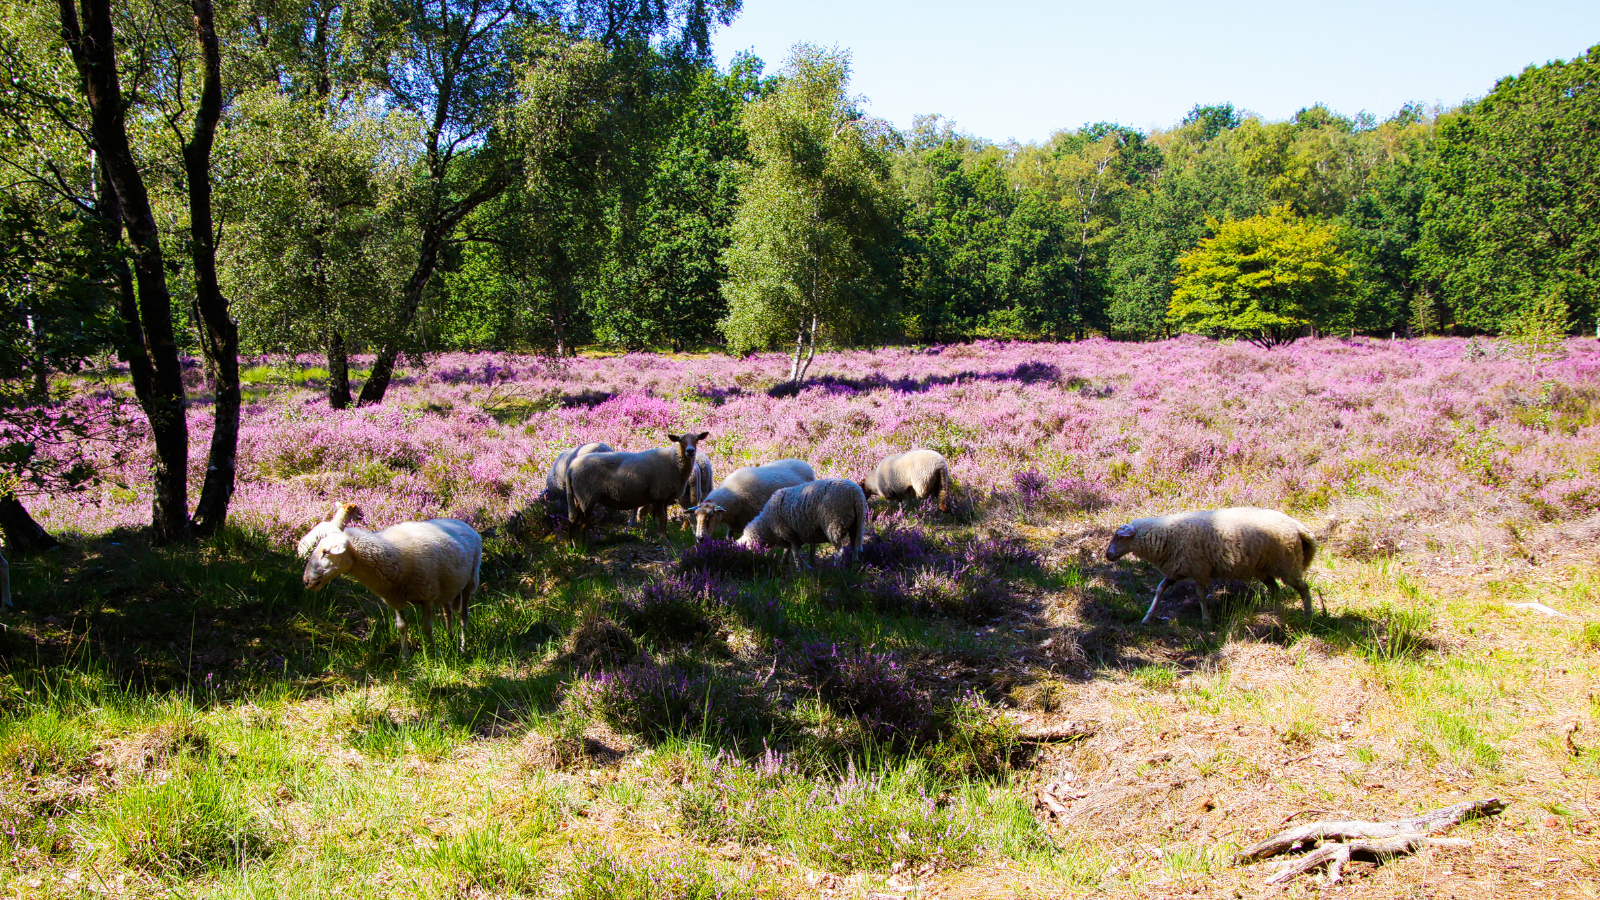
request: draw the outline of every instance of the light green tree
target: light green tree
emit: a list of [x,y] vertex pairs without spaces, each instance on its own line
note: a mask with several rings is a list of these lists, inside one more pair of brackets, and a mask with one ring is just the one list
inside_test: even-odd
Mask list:
[[1349,264],[1339,249],[1336,229],[1300,218],[1282,206],[1265,215],[1229,222],[1210,221],[1214,234],[1178,260],[1179,271],[1168,315],[1174,327],[1184,331],[1235,335],[1267,348],[1292,341],[1308,328],[1333,325],[1334,301],[1349,288]]
[[845,340],[862,329],[886,293],[894,198],[885,150],[889,137],[882,125],[865,117],[846,95],[851,64],[848,53],[801,44],[793,49],[777,90],[746,107],[742,120],[749,134],[751,163],[745,168],[731,243],[723,258],[730,276],[723,288],[730,312],[719,325],[734,351],[756,350],[792,336],[795,350],[788,380],[798,386],[810,367],[820,333],[827,331],[837,340]]

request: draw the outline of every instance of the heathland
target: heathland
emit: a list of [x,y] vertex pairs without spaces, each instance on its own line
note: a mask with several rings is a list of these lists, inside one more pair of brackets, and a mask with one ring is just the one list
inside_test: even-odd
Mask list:
[[[226,529],[197,543],[149,543],[149,434],[136,413],[86,447],[104,481],[87,492],[34,499],[30,510],[68,546],[15,561],[0,647],[0,891],[19,897],[135,896],[970,897],[1263,895],[1269,866],[1235,866],[1232,854],[1289,824],[1328,818],[1393,819],[1469,799],[1501,797],[1505,813],[1454,830],[1472,844],[1351,867],[1341,891],[1351,896],[1586,896],[1600,867],[1600,700],[1600,349],[1593,341],[1514,345],[1492,340],[1309,339],[1272,350],[1189,337],[1160,342],[988,343],[823,353],[797,389],[784,355],[573,358],[451,353],[399,372],[383,407],[330,409],[323,370],[307,356],[244,359],[238,483]],[[948,457],[958,495],[952,511],[882,506],[859,564],[795,574],[731,544],[609,520],[578,546],[560,540],[539,494],[556,453],[589,440],[640,450],[692,426],[721,476],[742,464],[799,456],[824,476],[862,477],[884,453],[924,445]],[[464,518],[489,537],[466,652],[437,640],[401,664],[393,627],[373,596],[349,580],[314,595],[301,588],[293,542],[337,501],[357,501],[372,525],[443,515]],[[1112,528],[1134,516],[1236,503],[1283,509],[1310,525],[1322,544],[1311,571],[1319,614],[1304,622],[1296,599],[1229,584],[1216,628],[1201,628],[1192,592],[1171,593],[1148,627],[1138,624],[1159,576],[1146,564],[1102,558]],[[206,443],[211,415],[199,368],[189,368],[191,441]],[[131,393],[120,370],[85,373],[105,402]],[[1042,789],[1062,811],[1035,810]]]

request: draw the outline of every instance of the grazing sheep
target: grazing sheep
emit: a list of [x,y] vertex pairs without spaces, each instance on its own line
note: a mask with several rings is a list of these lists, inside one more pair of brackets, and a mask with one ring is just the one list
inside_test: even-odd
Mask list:
[[784,459],[758,466],[748,466],[735,470],[714,490],[707,494],[689,511],[694,517],[696,538],[703,539],[710,536],[719,525],[726,526],[730,534],[741,533],[745,527],[763,508],[772,494],[778,490],[815,480],[815,473],[810,465],[799,459]]
[[346,523],[360,515],[354,504],[339,504],[327,520],[314,527],[301,542],[302,547],[314,537],[302,579],[308,590],[319,590],[346,572],[370,589],[393,610],[400,635],[402,660],[409,657],[408,628],[400,610],[409,606],[421,606],[424,635],[431,639],[434,606],[442,606],[448,636],[456,643],[451,614],[460,622],[459,648],[464,651],[470,602],[480,582],[482,542],[478,532],[462,521],[446,518],[396,524],[376,533]]
[[845,479],[820,479],[774,492],[757,516],[746,526],[738,543],[746,548],[754,545],[781,546],[794,555],[796,567],[800,567],[799,552],[801,545],[808,547],[808,560],[814,561],[814,544],[827,540],[839,549],[834,559],[847,565],[852,554],[862,549],[867,515],[866,498],[858,483]]
[[869,500],[876,497],[897,501],[913,498],[923,499],[936,494],[940,511],[948,511],[948,498],[952,486],[947,461],[939,452],[927,449],[916,449],[893,454],[880,461],[871,475],[858,483]]
[[615,452],[610,445],[600,442],[590,442],[573,449],[566,450],[558,456],[547,475],[545,497],[548,509],[552,511],[565,510],[567,503],[567,484],[571,465],[578,458],[596,452]]
[[597,505],[620,510],[630,510],[649,505],[657,519],[658,535],[664,536],[667,506],[681,495],[694,470],[698,442],[707,439],[709,432],[679,435],[669,434],[669,439],[677,445],[638,452],[600,452],[588,454],[574,460],[569,468],[567,505],[570,537],[582,534],[588,526],[591,513]]
[[1193,579],[1199,592],[1203,624],[1211,622],[1206,602],[1212,578],[1262,581],[1274,591],[1280,579],[1300,593],[1308,622],[1313,616],[1311,596],[1303,575],[1316,553],[1316,540],[1306,526],[1281,512],[1250,507],[1184,512],[1168,516],[1140,518],[1119,527],[1106,548],[1106,559],[1114,561],[1130,553],[1156,566],[1164,574],[1143,622],[1147,624],[1167,585]]

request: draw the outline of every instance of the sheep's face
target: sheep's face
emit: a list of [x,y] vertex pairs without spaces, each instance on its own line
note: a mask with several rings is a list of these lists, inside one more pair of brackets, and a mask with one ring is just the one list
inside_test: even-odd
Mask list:
[[311,590],[319,590],[351,568],[353,557],[346,537],[342,532],[323,538],[312,551],[305,567],[302,578],[304,585]]
[[862,480],[857,482],[865,495],[866,499],[871,500],[876,497],[876,493],[868,480]]
[[693,513],[695,521],[695,534],[697,539],[703,539],[711,534],[718,525],[722,523],[726,510],[720,505],[702,503],[694,508]]
[[695,459],[697,451],[697,443],[706,439],[709,435],[709,431],[704,431],[697,434],[693,433],[687,433],[682,435],[668,434],[669,440],[680,445],[680,455],[692,463]]
[[1105,553],[1106,558],[1111,561],[1115,561],[1132,552],[1134,543],[1138,533],[1138,527],[1130,523],[1122,525],[1117,529],[1107,547]]

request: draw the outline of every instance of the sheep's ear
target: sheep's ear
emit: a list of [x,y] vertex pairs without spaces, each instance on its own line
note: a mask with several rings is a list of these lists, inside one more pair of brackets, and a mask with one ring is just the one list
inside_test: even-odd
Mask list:
[[1121,538],[1130,538],[1136,536],[1137,530],[1135,525],[1129,523],[1121,526],[1115,531],[1115,536]]
[[709,431],[701,431],[696,437],[696,441],[702,441],[706,440],[709,436]]
[[681,436],[676,434],[668,433],[667,435],[670,441],[676,443],[681,442]]
[[687,514],[692,514],[696,513],[699,508],[699,505],[696,505],[685,508],[684,512]]

